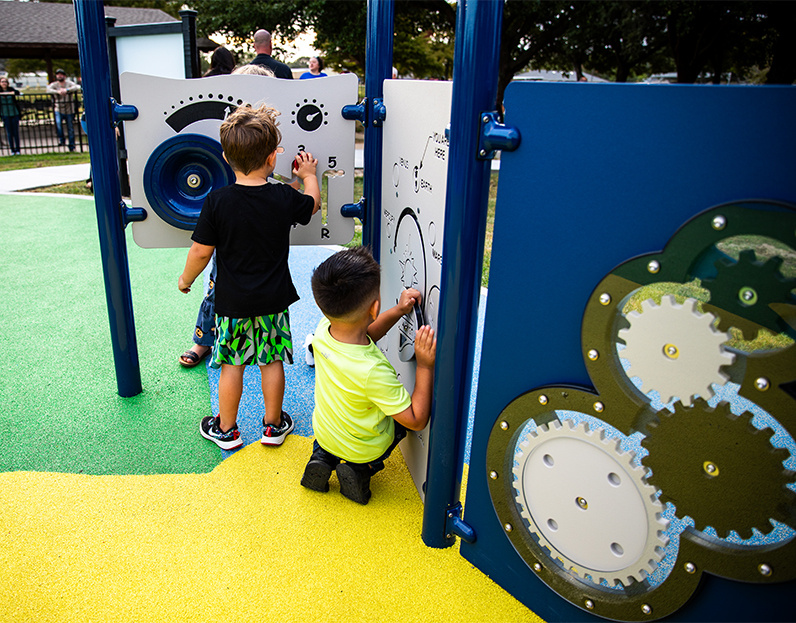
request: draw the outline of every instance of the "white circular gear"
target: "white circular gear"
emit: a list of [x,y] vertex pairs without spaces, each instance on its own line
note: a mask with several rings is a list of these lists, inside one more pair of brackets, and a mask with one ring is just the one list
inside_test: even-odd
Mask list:
[[635,452],[620,451],[618,439],[607,439],[603,428],[591,430],[586,422],[576,424],[571,420],[554,420],[549,427],[542,425],[521,440],[513,468],[516,499],[520,513],[528,523],[528,529],[552,558],[560,560],[565,568],[585,579],[588,574],[595,583],[606,581],[612,585],[641,581],[658,566],[669,541],[664,533],[669,523],[662,515],[663,507],[658,499],[657,490],[646,482],[646,469],[634,463]]
[[714,394],[712,384],[724,385],[730,377],[719,368],[734,363],[735,355],[725,350],[724,345],[730,338],[729,334],[720,331],[715,327],[716,317],[710,313],[700,313],[697,309],[697,299],[687,298],[682,305],[677,303],[673,295],[665,295],[657,306],[652,298],[641,302],[642,312],[633,311],[625,315],[631,327],[619,330],[618,335],[626,344],[625,349],[619,351],[619,356],[629,361],[628,377],[640,377],[642,391],[646,394],[653,390],[659,393],[661,402],[667,404],[677,397],[685,407],[691,405],[694,397],[698,395],[708,401]]

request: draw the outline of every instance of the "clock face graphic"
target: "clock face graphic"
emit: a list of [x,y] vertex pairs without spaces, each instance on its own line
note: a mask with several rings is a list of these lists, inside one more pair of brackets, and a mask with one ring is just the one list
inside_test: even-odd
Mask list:
[[310,132],[317,130],[323,124],[328,123],[325,119],[329,114],[323,110],[324,104],[318,104],[316,99],[310,101],[306,99],[301,103],[296,103],[296,109],[291,113],[294,117],[291,123],[296,124],[305,131]]

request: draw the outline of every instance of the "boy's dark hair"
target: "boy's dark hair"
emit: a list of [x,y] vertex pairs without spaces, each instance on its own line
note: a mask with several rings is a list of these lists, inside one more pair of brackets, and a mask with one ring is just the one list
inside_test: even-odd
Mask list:
[[276,109],[263,105],[255,109],[249,104],[241,105],[223,121],[220,128],[220,140],[225,157],[232,168],[246,175],[263,166],[268,158],[277,148],[281,140],[281,133],[277,126],[276,117],[280,114]]
[[311,280],[313,294],[317,304],[325,316],[334,319],[346,319],[359,312],[379,296],[380,280],[380,267],[373,257],[368,247],[361,246],[340,251],[325,260],[313,272]]

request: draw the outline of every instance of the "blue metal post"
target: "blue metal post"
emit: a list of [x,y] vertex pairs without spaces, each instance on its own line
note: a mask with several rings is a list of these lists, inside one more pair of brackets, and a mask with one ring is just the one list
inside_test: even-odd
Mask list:
[[459,499],[473,366],[490,175],[490,161],[477,158],[482,113],[494,110],[497,92],[498,65],[503,2],[491,0],[460,0],[458,6],[454,64],[449,160],[444,233],[441,291],[434,399],[422,538],[429,547],[447,547],[456,542],[447,521]]
[[363,245],[369,245],[377,262],[380,255],[381,193],[381,182],[384,110],[383,105],[383,81],[392,76],[392,62],[394,11],[392,0],[368,0],[367,12],[366,63],[365,83],[366,95],[363,192],[366,200],[365,220],[363,224]]
[[115,139],[112,120],[111,86],[109,74],[109,60],[105,27],[104,3],[91,0],[74,0],[84,101],[92,166],[92,174],[113,353],[119,395],[125,398],[139,394],[142,390],[133,313],[126,243],[124,232],[123,213]]

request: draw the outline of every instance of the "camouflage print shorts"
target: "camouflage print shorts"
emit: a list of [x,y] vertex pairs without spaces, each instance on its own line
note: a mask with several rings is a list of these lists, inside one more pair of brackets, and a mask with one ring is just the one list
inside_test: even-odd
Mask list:
[[233,318],[216,315],[216,338],[213,346],[211,367],[218,368],[223,364],[238,365],[266,365],[275,361],[281,361],[293,364],[292,340],[289,323],[289,315],[287,310],[281,313],[248,318]]

